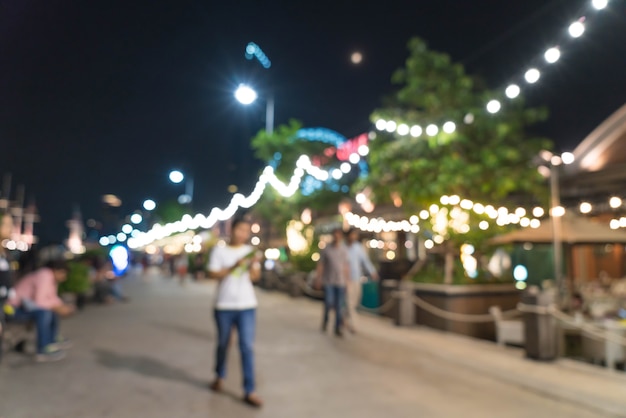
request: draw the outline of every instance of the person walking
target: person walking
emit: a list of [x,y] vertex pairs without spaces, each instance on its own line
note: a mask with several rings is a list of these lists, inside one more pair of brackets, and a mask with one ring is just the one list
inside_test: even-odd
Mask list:
[[342,328],[343,324],[342,317],[342,310],[345,298],[346,287],[350,277],[350,268],[347,248],[344,242],[344,236],[343,231],[339,228],[333,229],[333,242],[322,250],[317,266],[316,273],[316,287],[320,288],[323,283],[324,289],[324,306],[322,328],[322,332],[326,332],[329,319],[329,314],[331,310],[335,310],[335,335],[339,337],[343,337]]
[[261,269],[260,260],[256,250],[249,244],[251,232],[251,224],[242,219],[233,221],[231,229],[231,237],[229,245],[221,247],[217,246],[213,249],[209,263],[209,277],[219,280],[215,310],[215,318],[218,334],[218,339],[216,351],[216,377],[210,387],[217,392],[222,391],[226,374],[226,363],[231,331],[233,327],[237,329],[242,364],[244,396],[244,402],[255,407],[262,407],[262,400],[255,391],[255,377],[253,348],[255,337],[257,300],[253,286],[253,282],[259,280],[261,275]]
[[183,252],[183,253],[179,255],[176,259],[175,263],[177,275],[178,275],[179,283],[182,286],[184,286],[188,274],[189,266],[189,258],[187,254]]
[[358,317],[357,308],[361,301],[363,279],[366,273],[374,280],[378,280],[379,276],[375,268],[367,254],[360,240],[360,234],[359,230],[353,228],[348,233],[347,247],[350,266],[350,279],[348,283],[347,292],[348,330],[353,333],[356,333],[358,326]]

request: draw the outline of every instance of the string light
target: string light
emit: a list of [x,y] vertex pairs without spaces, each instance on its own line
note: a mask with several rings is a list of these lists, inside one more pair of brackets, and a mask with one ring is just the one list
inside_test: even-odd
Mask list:
[[[331,177],[339,181],[347,172],[352,171],[348,163],[343,163],[340,169],[334,168],[328,171],[313,165],[308,156],[302,155],[297,161],[293,174],[288,183],[284,183],[276,177],[273,167],[267,166],[261,174],[253,191],[247,197],[239,193],[233,195],[228,206],[223,209],[214,206],[207,217],[200,213],[193,217],[189,214],[183,216],[181,220],[163,225],[157,224],[147,232],[141,232],[128,239],[128,246],[132,249],[143,247],[157,240],[179,233],[200,228],[208,229],[212,227],[219,221],[225,221],[229,219],[241,208],[250,208],[258,202],[269,185],[283,197],[292,197],[299,188],[306,173],[319,181],[326,181]],[[118,241],[119,237],[109,236],[106,243],[103,237],[100,241],[101,245],[111,245]],[[368,147],[362,145],[358,152],[366,155],[369,151]]]
[[438,126],[434,124],[429,124],[426,129],[426,133],[427,135],[432,137],[436,135],[439,131],[439,130]]
[[582,202],[579,208],[581,213],[586,214],[590,213],[591,212],[593,208],[591,204],[588,202]]
[[397,129],[397,133],[402,136],[405,136],[409,134],[410,130],[409,126],[405,124],[400,124]]
[[[380,131],[384,130],[390,133],[394,133],[399,126],[403,126],[401,132],[397,133],[401,135],[407,135],[405,126],[409,125],[405,122],[387,121],[383,119],[379,119],[376,123],[376,129]],[[575,39],[581,37],[585,32],[585,26],[586,18],[582,17],[576,21],[571,23],[567,29],[571,37]],[[546,50],[543,55],[545,62],[549,64],[554,64],[561,58],[561,52],[560,48],[555,46]],[[538,68],[529,68],[524,74],[524,78],[528,84],[535,84],[541,79],[541,70]],[[516,84],[510,84],[505,89],[504,93],[507,98],[514,99],[518,97],[521,93],[521,88]],[[608,5],[608,0],[589,0],[590,7],[598,11],[605,9]],[[497,113],[501,110],[501,106],[497,106],[494,101],[497,98],[493,98],[487,101],[486,109],[488,113],[493,114]],[[464,117],[465,124],[471,124],[474,120],[474,115],[469,114]],[[413,131],[411,127],[409,133],[416,138],[421,135],[421,129]],[[437,133],[442,130],[439,126],[433,125],[437,127]],[[431,136],[437,135],[436,134],[430,135],[428,128],[425,132]],[[431,127],[430,132],[436,132]]]
[[608,0],[593,0],[592,2],[592,6],[597,10],[601,10],[607,7],[608,3]]
[[[417,215],[413,215],[406,219],[397,221],[374,217],[361,216],[352,212],[344,213],[344,219],[350,226],[364,231],[377,233],[384,232],[408,232],[417,233],[421,230],[419,223],[430,219],[433,231],[438,234],[433,237],[433,244],[441,244],[447,235],[449,229],[459,234],[466,234],[470,232],[469,219],[470,210],[479,215],[487,214],[491,219],[495,219],[497,225],[502,226],[518,224],[523,227],[538,227],[540,223],[539,219],[532,219],[525,217],[527,210],[519,207],[512,211],[503,206],[496,210],[492,205],[486,205],[455,195],[442,195],[439,200],[442,206],[431,204],[428,210],[424,209]],[[491,224],[487,221],[482,219],[477,226],[482,230],[488,230]],[[537,218],[543,216],[545,212],[540,208],[535,208],[534,212],[538,214]],[[357,203],[366,197],[360,192],[356,197]],[[561,208],[564,214],[565,209]]]
[[443,125],[443,131],[448,134],[450,134],[454,133],[456,129],[456,124],[450,120]]
[[415,138],[417,138],[422,135],[423,131],[421,127],[417,125],[415,125],[411,127],[410,132],[411,136]]
[[622,206],[622,199],[618,197],[614,196],[615,197],[611,197],[609,201],[609,204],[611,208],[616,209]]
[[[277,178],[271,166],[266,167],[250,195],[235,194],[226,208],[222,209],[214,207],[207,216],[199,214],[193,217],[186,215],[179,221],[163,225],[157,224],[148,232],[134,232],[128,240],[129,247],[138,248],[175,233],[198,228],[211,228],[217,221],[224,221],[232,217],[239,208],[249,208],[258,202],[269,184],[283,197],[292,196],[299,188],[306,173],[318,181],[328,181],[331,177],[340,180],[348,171],[345,165],[340,169],[324,170],[313,165],[307,156],[301,156],[297,163],[293,175],[288,183],[284,183]],[[409,135],[417,139],[424,133],[422,126],[401,123],[391,120],[378,119],[375,124],[377,130],[391,133],[395,132],[403,136]],[[475,203],[472,210],[477,214],[485,213],[491,218],[506,222],[518,220],[520,224],[526,224],[525,218],[515,214],[517,218],[507,217],[506,221],[492,206]],[[456,131],[456,123],[448,120],[441,128],[433,123],[428,125],[425,131],[431,137],[442,131],[449,134]],[[574,38],[582,36],[585,31],[585,19],[582,18],[568,26],[568,33]],[[251,57],[256,57],[263,64],[272,65],[256,44],[251,43],[246,51]],[[560,49],[553,47],[544,52],[545,62],[552,63],[557,62],[561,54]],[[531,67],[523,76],[529,84],[539,81],[541,74],[539,69]],[[515,100],[521,93],[521,88],[516,84],[509,84],[504,92],[507,98]],[[370,149],[362,144],[357,153],[350,156],[349,161],[353,164],[359,163],[362,156],[368,155]],[[535,218],[528,222],[531,228],[537,228],[540,224],[539,218],[546,212],[538,207],[532,211]],[[502,106],[499,100],[493,99],[486,104],[487,112],[494,114],[500,111]],[[592,0],[591,4],[595,10],[604,10],[608,4],[608,0]],[[106,237],[101,237],[99,241],[101,245],[114,244],[118,237],[113,235]],[[468,112],[462,121],[466,124],[474,123],[475,116]],[[430,215],[427,211],[421,211],[420,218],[427,219]],[[489,227],[489,222],[483,221],[478,225],[481,229]],[[407,222],[410,231],[412,227],[419,230],[417,223]],[[612,198],[610,204],[615,208],[621,206],[621,198],[619,205],[613,206],[618,198]],[[415,216],[410,220],[420,220]],[[401,223],[404,230],[407,225]],[[391,225],[386,224],[387,229]],[[624,222],[626,228],[626,218]]]
[[512,84],[507,87],[505,91],[505,95],[510,99],[514,99],[518,97],[520,95],[521,91],[520,87],[516,84]]
[[574,38],[578,38],[583,35],[585,31],[585,27],[582,21],[576,21],[571,24],[568,29],[569,34]]
[[529,84],[533,84],[537,82],[540,78],[541,74],[539,70],[535,68],[530,68],[525,74],[525,79]]
[[551,48],[550,48],[545,52],[544,57],[546,61],[547,62],[551,64],[555,63],[556,62],[560,59],[561,54],[559,49],[555,47]]
[[501,107],[501,103],[497,100],[494,99],[494,100],[489,101],[486,107],[486,108],[489,113],[494,114],[500,111]]

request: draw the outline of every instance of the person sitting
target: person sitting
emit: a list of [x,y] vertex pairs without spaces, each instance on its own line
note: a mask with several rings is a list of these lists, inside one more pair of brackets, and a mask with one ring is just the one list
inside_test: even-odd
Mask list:
[[34,321],[37,335],[37,353],[34,359],[39,362],[45,362],[61,360],[66,356],[64,350],[70,347],[70,341],[61,337],[58,330],[59,316],[66,316],[72,314],[75,310],[74,306],[66,304],[58,297],[58,284],[67,279],[67,267],[64,261],[52,261],[45,266],[25,276],[15,284],[12,296],[9,300],[9,304],[15,309],[10,318],[15,321]]

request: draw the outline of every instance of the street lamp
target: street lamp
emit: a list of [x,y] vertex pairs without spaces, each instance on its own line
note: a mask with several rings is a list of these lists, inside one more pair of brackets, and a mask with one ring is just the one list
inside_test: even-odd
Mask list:
[[[249,105],[253,103],[257,100],[258,96],[257,92],[251,87],[245,84],[240,84],[235,91],[234,95],[237,101],[244,105]],[[266,132],[269,136],[273,133],[274,121],[274,99],[272,94],[268,94],[266,98]]]
[[252,104],[258,97],[257,92],[251,87],[245,84],[240,84],[234,93],[235,97],[241,104],[248,105]]
[[559,173],[559,167],[564,164],[568,165],[573,163],[575,159],[574,155],[570,152],[566,152],[560,155],[554,155],[548,151],[542,151],[540,157],[543,161],[549,165],[549,170],[540,167],[540,173],[548,172],[550,179],[550,190],[551,202],[549,214],[552,220],[553,236],[553,254],[555,282],[557,287],[559,302],[562,300],[563,292],[563,279],[562,264],[563,260],[562,243],[562,238],[561,234],[562,230],[561,222],[561,218],[564,214],[564,210],[560,202]]
[[190,204],[193,200],[193,192],[194,184],[193,180],[190,176],[186,177],[181,171],[177,170],[172,170],[169,174],[169,180],[175,184],[179,184],[185,180],[185,193],[178,198],[178,202],[181,204]]

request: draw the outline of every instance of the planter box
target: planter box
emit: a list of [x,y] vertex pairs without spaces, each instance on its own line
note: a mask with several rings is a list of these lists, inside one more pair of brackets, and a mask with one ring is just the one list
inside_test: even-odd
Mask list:
[[[515,288],[514,284],[496,284],[454,285],[413,283],[414,293],[427,302],[439,308],[452,312],[464,314],[487,314],[490,306],[499,306],[503,311],[514,309],[520,300],[521,291]],[[495,323],[472,323],[448,320],[430,313],[421,308],[416,306],[415,318],[417,324],[437,329],[483,339],[495,340]]]

